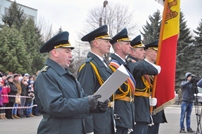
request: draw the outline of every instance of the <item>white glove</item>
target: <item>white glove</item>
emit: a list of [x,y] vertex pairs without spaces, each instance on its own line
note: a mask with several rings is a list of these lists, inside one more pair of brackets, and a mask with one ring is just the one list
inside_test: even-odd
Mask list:
[[151,106],[156,106],[157,102],[157,98],[149,98],[150,107]]
[[86,133],[89,134],[94,134],[94,132],[89,132],[91,133]]

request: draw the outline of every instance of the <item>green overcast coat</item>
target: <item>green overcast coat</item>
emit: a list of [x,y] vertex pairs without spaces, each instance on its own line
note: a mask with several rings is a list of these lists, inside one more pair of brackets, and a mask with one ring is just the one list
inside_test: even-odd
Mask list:
[[47,67],[43,69],[39,74],[34,84],[35,99],[43,117],[38,128],[38,134],[85,134],[84,125],[84,121],[85,113],[89,113],[89,107],[88,98],[84,97],[84,93],[80,85],[74,77],[68,70],[64,70],[61,66],[52,60],[47,59],[46,64]]

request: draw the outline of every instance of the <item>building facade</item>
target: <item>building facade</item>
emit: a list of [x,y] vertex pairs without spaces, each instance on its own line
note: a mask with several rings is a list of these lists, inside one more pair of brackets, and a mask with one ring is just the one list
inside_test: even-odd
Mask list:
[[[27,16],[25,17],[31,18],[35,23],[36,25],[37,21],[37,9],[32,8],[21,4],[17,3],[19,7],[23,10],[25,15]],[[8,11],[9,8],[13,1],[9,0],[0,0],[0,24],[2,25],[4,24],[2,20],[2,15],[5,15]]]

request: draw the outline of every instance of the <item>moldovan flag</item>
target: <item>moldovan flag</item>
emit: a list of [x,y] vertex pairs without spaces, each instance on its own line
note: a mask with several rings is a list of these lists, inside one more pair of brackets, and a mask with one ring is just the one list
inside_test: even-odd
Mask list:
[[[156,76],[154,80],[153,91],[152,96],[155,96],[157,99],[157,103],[156,107],[153,112],[156,113],[162,110],[163,109],[167,106],[174,103],[175,99],[175,93],[174,95],[175,89],[175,82],[176,62],[177,44],[179,32],[180,25],[179,27],[180,19],[180,0],[165,0],[164,3],[164,8],[161,26],[159,41],[158,48],[158,52],[156,64],[161,66],[161,70],[160,74]],[[158,1],[160,0],[155,0]]]

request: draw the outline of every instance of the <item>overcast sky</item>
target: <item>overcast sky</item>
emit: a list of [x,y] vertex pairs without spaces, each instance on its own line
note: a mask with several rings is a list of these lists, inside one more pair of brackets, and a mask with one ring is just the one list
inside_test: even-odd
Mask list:
[[[54,32],[58,31],[59,28],[62,27],[63,31],[69,31],[70,33],[70,41],[75,39],[76,33],[83,28],[83,23],[84,23],[88,13],[91,9],[98,6],[102,7],[103,5],[104,0],[16,0],[16,2],[36,9],[38,10],[38,15],[37,20],[40,21],[42,20],[48,23],[48,25],[52,25],[53,30]],[[110,2],[115,2],[128,5],[131,8],[135,11],[135,15],[137,18],[137,23],[140,25],[145,25],[146,21],[147,19],[148,21],[148,16],[151,15],[159,9],[162,13],[163,8],[162,6],[153,0],[108,0],[108,4],[110,4]],[[188,27],[192,29],[196,29],[200,20],[202,19],[202,0],[181,0],[181,10],[184,14],[187,21]]]

